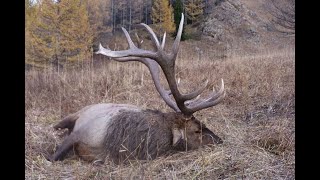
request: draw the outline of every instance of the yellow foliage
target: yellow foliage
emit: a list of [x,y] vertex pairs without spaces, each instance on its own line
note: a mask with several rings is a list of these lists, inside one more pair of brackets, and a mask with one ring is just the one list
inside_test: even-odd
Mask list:
[[151,18],[154,24],[155,24],[159,27],[157,28],[163,28],[167,33],[171,33],[175,31],[174,17],[172,5],[169,5],[169,0],[155,0],[152,5]]
[[86,58],[89,53],[93,37],[89,22],[88,14],[86,8],[86,4],[79,0],[64,0],[58,3],[56,3],[51,0],[42,0],[41,3],[36,4],[34,8],[36,9],[33,15],[27,15],[26,18],[26,62],[29,61],[43,63],[51,62],[60,64],[69,61],[82,60]]
[[204,8],[203,1],[201,0],[187,0],[185,7],[187,18],[191,20],[192,22],[196,20],[202,15],[203,15],[203,6]]

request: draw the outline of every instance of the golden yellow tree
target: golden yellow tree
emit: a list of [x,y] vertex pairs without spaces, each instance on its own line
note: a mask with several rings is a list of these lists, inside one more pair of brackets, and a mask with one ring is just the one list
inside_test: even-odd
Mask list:
[[93,36],[92,30],[90,26],[88,14],[86,8],[86,4],[79,0],[63,0],[59,5],[60,10],[59,14],[59,28],[58,26],[59,34],[59,51],[60,55],[69,57],[67,59],[72,61],[76,60],[83,60],[88,54],[92,44],[92,40]]
[[55,55],[57,43],[57,37],[58,32],[57,28],[58,24],[58,18],[57,14],[58,8],[54,2],[50,0],[42,0],[35,4],[32,8],[34,9],[32,13],[26,15],[26,37],[25,41],[26,47],[26,63],[43,66],[53,59],[54,54]]
[[167,33],[171,33],[175,31],[174,17],[173,13],[173,9],[171,5],[169,5],[169,0],[155,0],[153,3],[151,13],[151,18],[154,24],[156,24],[157,28],[163,28]]
[[199,20],[202,16],[203,15],[203,11],[204,5],[202,0],[187,0],[185,4],[185,7],[187,19],[191,20],[191,24],[192,23],[197,20]]
[[92,39],[93,37],[89,22],[88,14],[86,8],[86,4],[79,0],[65,0],[57,2],[52,0],[43,0],[35,5],[36,11],[34,16],[26,16],[26,62],[36,64],[45,64],[52,63],[57,65],[67,62],[86,59],[92,44]]
[[39,8],[35,5],[32,5],[31,1],[29,0],[25,0],[25,61],[31,63],[32,58],[33,59],[32,55],[33,56],[35,50],[33,46],[35,42],[34,43],[34,38],[32,38],[32,34],[30,32],[37,18],[37,13]]

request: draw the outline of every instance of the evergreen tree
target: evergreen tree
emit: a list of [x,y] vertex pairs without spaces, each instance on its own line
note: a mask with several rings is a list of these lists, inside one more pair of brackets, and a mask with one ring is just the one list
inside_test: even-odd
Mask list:
[[[175,31],[175,35],[177,34],[181,18],[183,11],[183,2],[182,4],[181,0],[176,0],[173,5],[174,9],[174,15]],[[181,34],[181,39],[182,41],[186,39],[185,34],[184,28],[183,26],[182,36]]]

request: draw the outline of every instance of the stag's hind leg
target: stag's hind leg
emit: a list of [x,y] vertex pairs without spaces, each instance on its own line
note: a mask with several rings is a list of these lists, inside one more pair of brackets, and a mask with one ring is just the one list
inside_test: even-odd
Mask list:
[[76,121],[79,117],[76,115],[72,114],[70,115],[69,115],[58,123],[58,124],[54,126],[55,131],[56,130],[63,129],[67,128],[68,130],[69,135],[72,131],[74,127]]
[[98,147],[93,147],[88,145],[81,142],[79,142],[75,147],[76,152],[78,156],[79,156],[84,160],[90,162],[91,162],[96,165],[100,165],[104,163],[106,156],[106,152],[102,149]]
[[63,160],[63,159],[66,155],[74,146],[75,145],[79,142],[79,138],[77,134],[77,133],[72,132],[69,136],[67,136],[63,142],[58,148],[56,152],[52,155],[51,160],[52,161]]

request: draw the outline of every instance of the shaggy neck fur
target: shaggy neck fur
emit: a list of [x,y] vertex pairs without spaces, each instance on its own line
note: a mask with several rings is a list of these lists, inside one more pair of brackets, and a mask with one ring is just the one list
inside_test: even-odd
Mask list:
[[176,116],[176,113],[163,113],[159,111],[149,110],[145,110],[141,112],[134,112],[126,110],[122,110],[119,114],[114,117],[111,121],[107,130],[107,133],[104,141],[110,158],[121,162],[128,159],[153,159],[168,152],[173,149],[176,150],[183,150],[184,145],[182,143],[172,148],[172,141],[173,137],[171,129],[173,123],[172,116]]

